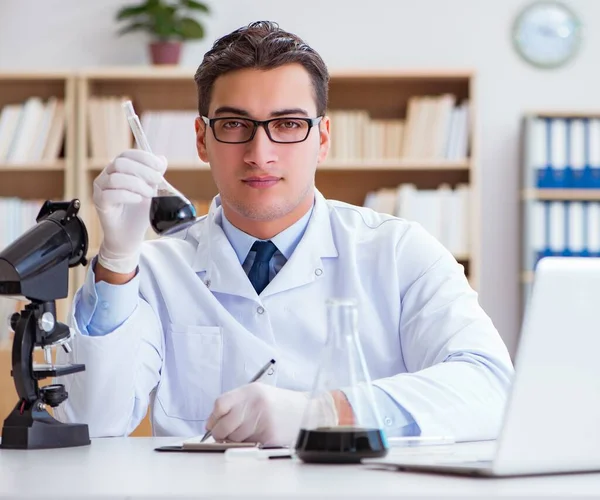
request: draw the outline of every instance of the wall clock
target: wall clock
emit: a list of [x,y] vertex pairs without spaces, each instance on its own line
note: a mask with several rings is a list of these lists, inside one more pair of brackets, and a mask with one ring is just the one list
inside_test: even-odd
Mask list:
[[539,68],[558,68],[574,57],[581,45],[582,33],[581,23],[577,15],[565,5],[556,1],[547,0],[534,2],[523,9],[516,18],[513,27],[512,35],[515,48],[524,60]]

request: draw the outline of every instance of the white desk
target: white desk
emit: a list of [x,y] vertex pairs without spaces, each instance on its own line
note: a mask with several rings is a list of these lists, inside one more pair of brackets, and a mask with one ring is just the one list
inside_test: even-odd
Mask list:
[[294,498],[399,498],[403,499],[453,497],[457,498],[518,497],[568,498],[586,495],[600,496],[600,474],[590,474],[500,479],[468,478],[378,470],[362,465],[307,465],[295,459],[227,461],[222,453],[159,453],[152,449],[157,446],[177,443],[174,438],[109,438],[96,440],[88,447],[36,451],[0,450],[0,498],[76,499],[95,498],[125,499],[192,498],[240,498],[256,500]]

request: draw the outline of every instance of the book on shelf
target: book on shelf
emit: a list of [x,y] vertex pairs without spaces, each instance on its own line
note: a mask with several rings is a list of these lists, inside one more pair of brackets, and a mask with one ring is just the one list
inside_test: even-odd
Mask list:
[[200,163],[196,146],[195,120],[198,115],[198,111],[144,111],[140,117],[141,123],[152,149],[157,154],[167,157],[170,162],[183,163]]
[[386,119],[372,118],[366,110],[340,110],[332,109],[328,113],[331,119],[331,146],[329,159],[335,161],[396,159],[442,160],[458,161],[467,159],[469,152],[469,136],[468,99],[456,104],[456,97],[450,94],[444,94],[439,96],[414,96],[409,99],[406,118],[392,118]]
[[32,96],[22,103],[7,104],[0,110],[0,163],[15,164],[57,161],[61,152],[65,135],[66,119],[64,100],[56,97],[50,97],[44,102],[40,97]]
[[527,141],[530,153],[530,159],[527,173],[529,177],[526,186],[542,189],[571,188],[600,189],[600,118],[533,117],[530,122]]
[[0,250],[2,250],[36,224],[36,218],[45,200],[24,200],[17,197],[0,197]]
[[89,143],[89,151],[92,157],[106,159],[113,158],[125,150],[133,147],[133,137],[122,106],[122,102],[129,100],[129,96],[113,96],[101,97],[91,96],[87,104],[87,116]]
[[[172,110],[156,111],[140,111],[140,120],[142,127],[154,154],[165,156],[171,163],[201,163],[196,148],[196,136],[194,123],[198,113],[192,110]],[[135,147],[133,137],[122,107],[122,102],[129,100],[129,96],[107,96],[101,97],[95,96],[88,99],[88,119],[89,153],[92,158],[103,159],[113,158],[125,150]]]
[[466,184],[457,184],[453,190],[448,184],[442,184],[436,189],[418,189],[414,184],[405,183],[393,188],[382,188],[376,191],[371,191],[367,195],[363,205],[376,211],[419,223],[454,255],[462,257],[469,255],[469,247],[470,187]]

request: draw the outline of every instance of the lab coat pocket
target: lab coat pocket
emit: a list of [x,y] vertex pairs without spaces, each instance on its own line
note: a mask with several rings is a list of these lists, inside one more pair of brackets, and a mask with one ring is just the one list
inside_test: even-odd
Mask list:
[[170,329],[166,338],[165,355],[165,361],[157,396],[167,416],[187,420],[206,420],[211,413],[214,401],[222,393],[222,373],[223,343],[221,327],[213,326],[177,326],[173,325]]

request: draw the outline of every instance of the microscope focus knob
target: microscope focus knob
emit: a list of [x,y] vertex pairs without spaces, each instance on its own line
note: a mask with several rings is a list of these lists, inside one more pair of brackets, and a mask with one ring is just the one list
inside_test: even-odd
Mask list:
[[55,319],[52,313],[47,311],[42,314],[38,321],[38,325],[40,329],[47,333],[53,331],[55,324]]
[[12,330],[15,331],[17,327],[18,322],[20,318],[20,314],[17,312],[16,312],[12,314],[9,319],[9,323]]
[[42,399],[44,403],[52,407],[55,407],[59,405],[68,398],[68,394],[63,384],[53,384],[40,388],[41,399]]

